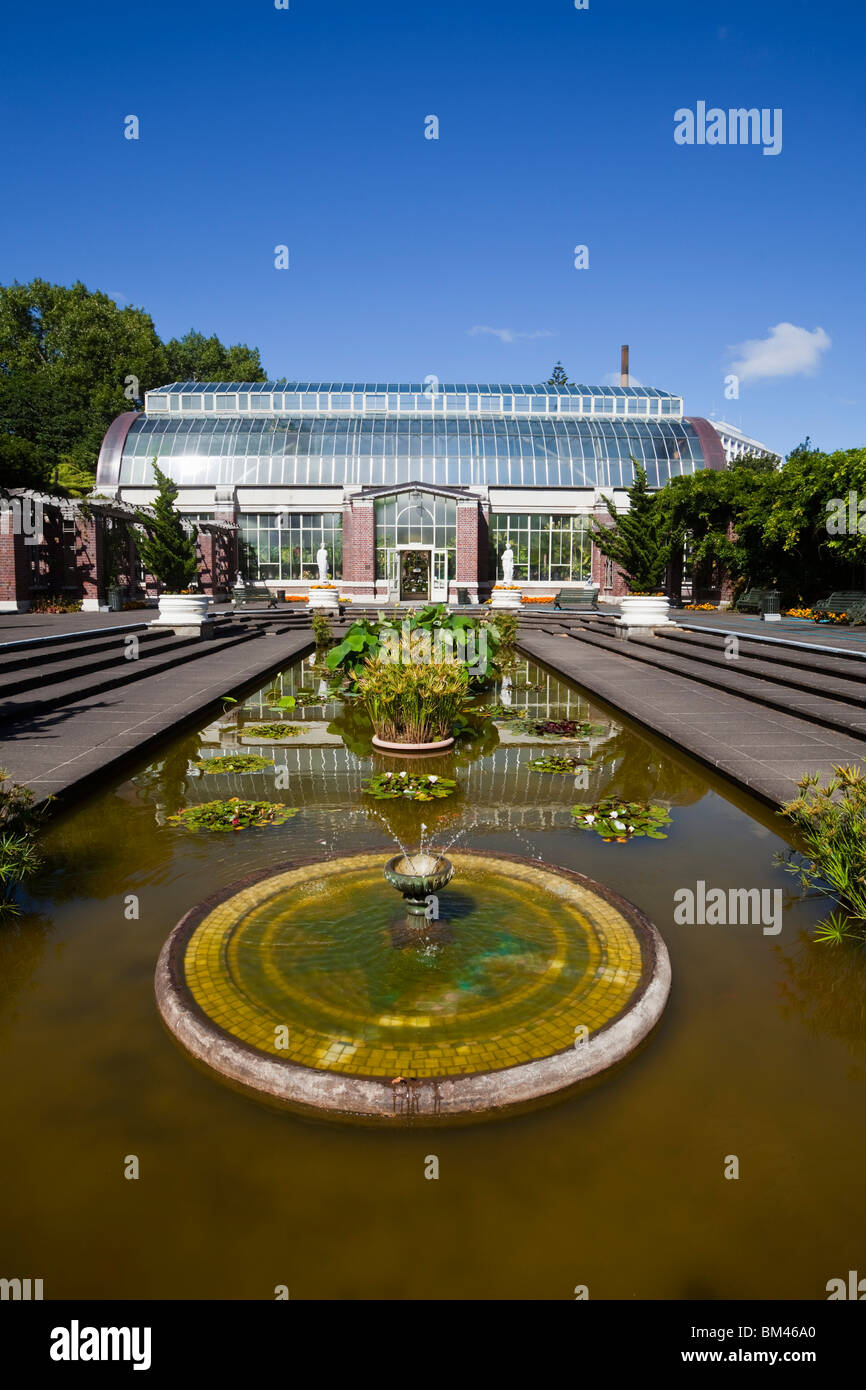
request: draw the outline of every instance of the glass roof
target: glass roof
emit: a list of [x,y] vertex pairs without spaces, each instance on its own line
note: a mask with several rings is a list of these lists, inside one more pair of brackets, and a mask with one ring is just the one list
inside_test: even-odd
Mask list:
[[[150,391],[149,395],[190,392],[203,393],[259,392],[346,393],[379,393],[432,394],[430,383],[333,382],[283,382],[273,381],[253,383],[188,381],[170,384]],[[594,386],[571,384],[567,386],[551,386],[544,383],[466,383],[460,384],[440,382],[436,385],[436,394],[450,394],[471,393],[477,394],[558,395],[581,395],[653,397],[670,397],[671,393],[648,387]]]
[[[311,417],[293,416],[166,417],[141,415],[133,421],[123,447],[117,483],[151,487],[154,455],[163,470],[181,486],[388,486],[408,481],[446,486],[625,487],[633,481],[632,454],[645,466],[650,486],[661,486],[672,477],[706,467],[697,431],[688,420],[524,419],[509,417]],[[104,450],[97,474],[97,484],[111,482],[109,453]]]

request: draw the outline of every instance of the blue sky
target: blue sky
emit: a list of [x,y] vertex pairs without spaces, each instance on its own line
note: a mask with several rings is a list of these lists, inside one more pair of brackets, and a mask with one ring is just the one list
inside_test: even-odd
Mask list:
[[[287,11],[267,0],[75,5],[50,1],[5,11],[0,29],[7,64],[0,100],[4,195],[0,229],[0,280],[82,281],[150,311],[163,338],[196,329],[260,346],[268,373],[293,379],[542,380],[561,357],[572,379],[593,384],[618,370],[620,344],[628,341],[636,380],[685,395],[687,412],[726,418],[783,452],[808,435],[824,449],[864,445],[864,189],[864,10],[853,3],[590,0],[586,11],[565,0],[408,4],[403,0],[291,0]],[[707,106],[783,109],[783,152],[767,157],[759,146],[674,144],[674,111]],[[725,375],[742,362],[739,400],[725,400]],[[289,245],[290,270],[274,269],[274,247]],[[574,269],[574,246],[589,246],[589,269]],[[124,117],[140,119],[140,140],[124,139]],[[426,116],[439,118],[439,140],[424,139]]]

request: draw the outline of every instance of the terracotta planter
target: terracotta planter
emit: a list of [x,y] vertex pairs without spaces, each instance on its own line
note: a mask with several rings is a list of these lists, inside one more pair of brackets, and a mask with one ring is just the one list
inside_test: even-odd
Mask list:
[[622,598],[619,621],[620,625],[628,628],[639,627],[656,627],[670,624],[669,612],[670,602],[666,595],[630,595]]
[[449,750],[456,743],[453,736],[441,741],[419,744],[384,741],[374,734],[372,740],[373,746],[379,751],[394,755],[420,756],[441,753]]

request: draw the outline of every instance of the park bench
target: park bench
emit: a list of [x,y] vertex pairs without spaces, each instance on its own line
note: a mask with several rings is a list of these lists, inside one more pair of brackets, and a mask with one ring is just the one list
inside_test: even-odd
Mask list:
[[813,605],[813,617],[816,622],[827,620],[833,615],[846,614],[851,622],[861,622],[866,621],[866,591],[835,591],[827,598]]
[[553,605],[554,609],[573,608],[579,610],[597,610],[597,600],[598,590],[594,588],[588,589],[561,589],[556,597]]
[[276,593],[263,584],[248,584],[241,587],[236,585],[232,591],[232,597],[235,605],[244,605],[248,603],[266,600],[269,608],[277,608],[277,597]]
[[763,613],[766,599],[775,591],[754,588],[749,590],[738,598],[735,605],[737,612],[748,612]]

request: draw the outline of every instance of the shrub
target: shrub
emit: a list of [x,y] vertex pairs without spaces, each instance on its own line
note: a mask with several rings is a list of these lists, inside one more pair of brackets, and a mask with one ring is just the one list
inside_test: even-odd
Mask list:
[[498,611],[493,624],[497,630],[501,647],[506,651],[512,649],[516,642],[518,627],[518,619],[515,613]]
[[377,736],[387,742],[428,743],[448,738],[465,702],[468,688],[468,674],[465,666],[451,662],[432,662],[420,665],[384,664],[369,660],[357,682],[361,700],[368,713]]
[[330,645],[332,634],[331,622],[327,614],[321,611],[313,611],[311,619],[312,628],[317,648],[324,647]]

